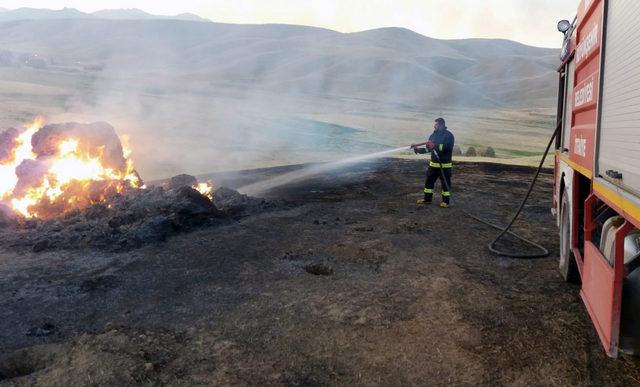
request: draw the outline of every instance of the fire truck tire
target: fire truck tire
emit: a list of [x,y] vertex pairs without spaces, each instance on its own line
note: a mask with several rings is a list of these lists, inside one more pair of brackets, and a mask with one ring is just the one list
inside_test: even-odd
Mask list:
[[572,283],[579,283],[580,279],[576,261],[572,253],[571,238],[571,221],[569,209],[570,207],[566,190],[563,195],[560,212],[560,228],[559,232],[560,240],[560,248],[559,269],[564,281]]

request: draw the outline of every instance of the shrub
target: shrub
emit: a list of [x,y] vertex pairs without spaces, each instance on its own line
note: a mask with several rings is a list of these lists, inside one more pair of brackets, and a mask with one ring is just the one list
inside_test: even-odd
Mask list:
[[465,155],[465,156],[469,157],[473,157],[477,156],[477,153],[475,147],[471,146],[466,150]]
[[461,148],[457,145],[454,145],[453,149],[452,151],[454,156],[461,156],[462,154]]
[[483,154],[484,158],[485,157],[495,158],[496,156],[495,151],[491,146],[487,147]]

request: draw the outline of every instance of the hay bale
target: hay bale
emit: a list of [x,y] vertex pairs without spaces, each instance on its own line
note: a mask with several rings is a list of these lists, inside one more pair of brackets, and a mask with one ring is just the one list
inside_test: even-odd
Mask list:
[[452,152],[453,155],[456,156],[460,156],[462,155],[462,151],[459,145],[454,145]]
[[465,156],[470,157],[475,157],[477,156],[477,152],[475,148],[476,147],[471,146],[466,150],[465,155]]
[[485,157],[495,158],[496,157],[495,150],[491,147],[490,146],[486,148],[483,153],[482,156]]
[[121,171],[126,170],[126,162],[120,140],[114,128],[110,124],[103,122],[96,122],[88,124],[83,124],[71,122],[70,123],[54,124],[47,125],[38,130],[32,137],[32,145],[34,153],[40,158],[51,156],[57,153],[60,142],[69,139],[74,139],[79,142],[78,149],[84,153],[92,157],[100,157],[105,166]]
[[168,189],[178,189],[184,187],[194,187],[197,183],[197,179],[193,176],[185,174],[182,174],[172,177],[168,183]]

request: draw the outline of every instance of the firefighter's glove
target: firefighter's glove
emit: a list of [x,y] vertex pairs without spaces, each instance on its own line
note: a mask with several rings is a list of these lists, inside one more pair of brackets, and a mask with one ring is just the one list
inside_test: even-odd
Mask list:
[[429,140],[426,145],[429,150],[433,149],[434,147],[435,149],[435,145],[433,141]]

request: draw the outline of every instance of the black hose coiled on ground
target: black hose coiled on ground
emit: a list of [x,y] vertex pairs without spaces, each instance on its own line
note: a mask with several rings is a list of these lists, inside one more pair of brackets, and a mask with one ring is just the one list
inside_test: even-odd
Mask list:
[[[493,253],[500,256],[522,259],[546,258],[550,253],[548,249],[541,245],[525,238],[513,232],[509,231],[521,213],[532,192],[538,177],[542,169],[548,153],[560,129],[556,128],[548,143],[539,165],[527,191],[518,209],[507,226],[503,228],[467,212],[463,210],[466,215],[479,222],[501,231],[488,245],[488,249]],[[539,249],[542,253],[517,253],[502,251],[498,249],[495,245],[505,234],[511,235],[527,244]],[[449,192],[450,188],[447,183],[442,168],[440,168],[441,178]],[[433,151],[438,161],[439,163],[439,157],[437,152]]]

